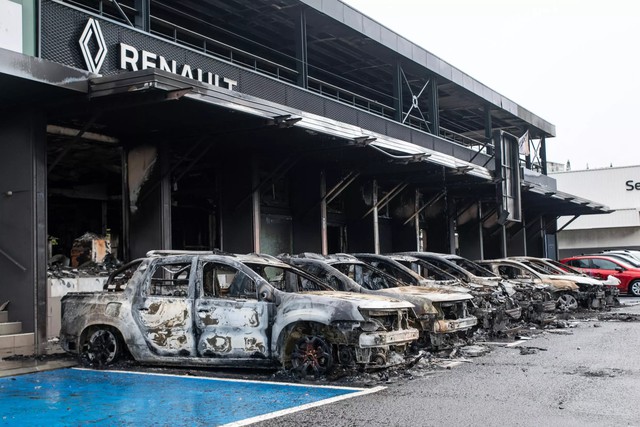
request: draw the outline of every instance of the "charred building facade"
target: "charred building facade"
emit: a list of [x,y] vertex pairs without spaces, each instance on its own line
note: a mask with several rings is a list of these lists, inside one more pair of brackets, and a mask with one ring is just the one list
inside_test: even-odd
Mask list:
[[69,256],[75,238],[87,232],[110,237],[111,251],[120,260],[133,260],[153,249],[190,249],[264,253],[433,251],[459,254],[475,259],[513,255],[556,256],[556,217],[604,212],[604,207],[560,191],[546,172],[545,146],[555,133],[554,126],[434,55],[337,0],[210,0],[204,1],[140,0],[0,0],[0,13],[18,17],[22,25],[10,27],[0,49],[0,96],[3,113],[0,119],[0,243],[0,303],[10,299],[9,321],[22,322],[24,332],[33,332],[36,352],[41,352],[47,337],[48,296],[52,293],[47,277],[48,262],[58,254]]

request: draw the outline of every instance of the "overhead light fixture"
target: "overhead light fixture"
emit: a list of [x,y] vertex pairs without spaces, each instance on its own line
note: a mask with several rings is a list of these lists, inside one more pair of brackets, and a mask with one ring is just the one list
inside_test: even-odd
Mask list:
[[461,166],[455,167],[456,174],[465,174],[469,172],[474,169],[473,167],[465,165],[466,166]]
[[426,161],[432,155],[429,153],[420,153],[412,155],[411,162],[419,162]]
[[294,126],[298,122],[302,120],[302,117],[293,117],[290,115],[279,115],[281,116],[276,116],[269,120],[269,124],[275,126],[279,128],[290,128]]
[[544,193],[547,196],[552,196],[556,194],[556,192],[554,191],[548,191]]
[[362,137],[357,137],[353,138],[354,144],[355,145],[361,147],[366,147],[376,140],[377,138],[369,136],[360,136]]

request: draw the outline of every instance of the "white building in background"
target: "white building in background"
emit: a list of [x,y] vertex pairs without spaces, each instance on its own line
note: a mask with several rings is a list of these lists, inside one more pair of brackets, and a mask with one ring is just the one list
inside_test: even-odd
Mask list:
[[[578,217],[557,234],[558,253],[560,258],[583,253],[590,253],[608,249],[640,249],[640,166],[629,166],[561,172],[548,174],[556,179],[558,189],[607,206],[612,212],[608,214],[589,215]],[[559,230],[574,217],[562,217],[557,221]]]

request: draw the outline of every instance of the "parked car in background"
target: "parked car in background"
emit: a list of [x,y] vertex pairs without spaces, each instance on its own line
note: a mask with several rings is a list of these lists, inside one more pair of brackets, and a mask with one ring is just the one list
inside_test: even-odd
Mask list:
[[607,250],[600,253],[600,254],[605,255],[614,253],[618,253],[627,255],[634,258],[636,261],[640,261],[640,250],[620,249],[616,249],[614,250]]
[[620,259],[604,255],[582,255],[562,259],[560,262],[575,268],[596,278],[603,279],[610,275],[620,280],[619,288],[621,292],[636,296],[640,296],[640,268],[634,267],[628,263]]
[[619,259],[627,263],[636,268],[640,268],[640,260],[639,260],[628,252],[622,251],[605,251],[600,253],[594,254],[589,255],[604,255]]
[[413,326],[421,331],[420,344],[432,350],[450,346],[453,337],[470,330],[479,322],[470,312],[470,303],[473,297],[469,293],[440,288],[436,289],[410,286],[351,255],[339,254],[325,256],[313,253],[304,253],[297,255],[279,255],[281,259],[317,277],[336,290],[392,297],[406,301],[413,305]]
[[418,337],[418,331],[408,325],[411,304],[394,298],[335,291],[311,275],[269,256],[221,254],[208,252],[152,251],[144,258],[131,263],[112,273],[102,292],[69,293],[62,298],[62,324],[60,338],[63,349],[80,356],[93,365],[108,365],[128,351],[135,360],[143,363],[173,365],[266,367],[281,365],[303,374],[322,374],[336,365],[385,367],[390,352],[404,352]]

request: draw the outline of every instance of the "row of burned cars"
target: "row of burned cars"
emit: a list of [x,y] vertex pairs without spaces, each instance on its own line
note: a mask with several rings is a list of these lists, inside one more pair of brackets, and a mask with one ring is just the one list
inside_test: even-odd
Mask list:
[[474,262],[456,255],[416,252],[382,255],[365,253],[324,255],[309,253],[294,255],[234,254],[219,252],[151,251],[145,258],[136,260],[113,271],[101,292],[75,292],[63,296],[60,341],[65,351],[78,355],[88,365],[105,366],[126,355],[141,363],[172,365],[258,367],[280,366],[301,375],[321,375],[334,368],[380,368],[399,363],[419,350],[439,351],[473,339],[474,335],[499,335],[527,324],[547,325],[559,314],[583,309],[605,309],[618,304],[619,281],[611,276],[599,281],[552,260],[526,257]]

